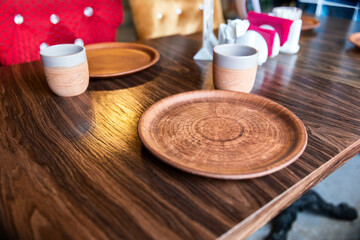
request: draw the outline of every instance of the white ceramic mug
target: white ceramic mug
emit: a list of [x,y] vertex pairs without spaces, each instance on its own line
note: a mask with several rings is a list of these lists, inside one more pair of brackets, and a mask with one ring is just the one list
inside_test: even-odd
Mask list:
[[89,84],[89,73],[85,47],[74,44],[61,44],[48,47],[40,51],[40,54],[47,82],[51,90],[56,94],[60,96],[67,97],[75,96],[85,92]]
[[215,47],[213,51],[214,58],[213,63],[213,81],[215,89],[230,90],[244,92],[249,93],[252,89],[254,85],[256,74],[258,62],[258,57],[259,53],[255,48],[238,44],[223,44]]

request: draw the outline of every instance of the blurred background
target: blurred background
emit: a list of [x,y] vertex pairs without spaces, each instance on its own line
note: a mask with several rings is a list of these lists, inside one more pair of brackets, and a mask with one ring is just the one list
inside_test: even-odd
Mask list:
[[[360,21],[360,16],[359,12],[360,4],[360,0],[290,0],[259,0],[262,12],[266,13],[271,11],[272,8],[279,6],[295,6],[302,9],[304,15],[317,16],[327,16],[351,19],[355,21]],[[133,22],[129,0],[123,0],[124,10],[124,21],[117,31],[117,41],[124,41],[124,42],[137,40]],[[235,0],[221,0],[222,9],[225,20],[238,18],[238,15],[236,11]],[[252,2],[249,0],[247,2],[247,7],[248,11],[253,10]]]

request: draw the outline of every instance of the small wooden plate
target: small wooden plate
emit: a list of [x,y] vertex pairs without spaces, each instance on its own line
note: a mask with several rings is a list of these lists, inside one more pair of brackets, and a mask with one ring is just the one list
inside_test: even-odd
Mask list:
[[90,44],[85,46],[86,50],[89,67],[89,73],[90,77],[106,77],[121,76],[143,70],[155,64],[159,59],[159,55],[158,51],[151,47],[145,45],[134,43],[112,42],[107,42],[105,43],[98,43]]
[[320,21],[313,17],[307,16],[303,16],[301,17],[302,21],[302,25],[301,30],[309,30],[314,29],[320,26]]
[[294,114],[284,107],[266,98],[251,94],[220,90],[200,90],[173,95],[159,101],[146,110],[139,120],[138,131],[140,138],[146,147],[156,156],[170,165],[191,173],[209,177],[228,179],[242,179],[258,177],[272,173],[285,167],[297,159],[305,149],[307,142],[307,134],[304,125]]
[[356,33],[351,34],[348,39],[350,39],[348,40],[356,46],[356,47],[360,48],[360,32],[356,32]]

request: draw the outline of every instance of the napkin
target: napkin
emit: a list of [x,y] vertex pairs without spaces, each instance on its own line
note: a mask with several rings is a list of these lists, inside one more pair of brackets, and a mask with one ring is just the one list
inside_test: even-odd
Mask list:
[[259,27],[263,25],[268,25],[272,26],[279,35],[280,41],[280,46],[283,46],[284,44],[288,39],[290,28],[293,22],[292,20],[285,19],[268,15],[269,14],[258,13],[250,11],[248,14],[248,19],[251,25],[257,26]]
[[296,20],[301,19],[302,11],[301,9],[294,7],[277,7],[272,10],[273,17],[274,16],[281,18],[292,20]]
[[227,24],[222,24],[219,26],[219,30],[218,34],[219,38],[219,44],[231,43],[235,43],[236,39],[244,35],[248,29],[250,24],[248,20],[244,20],[236,19],[234,20],[228,20]]

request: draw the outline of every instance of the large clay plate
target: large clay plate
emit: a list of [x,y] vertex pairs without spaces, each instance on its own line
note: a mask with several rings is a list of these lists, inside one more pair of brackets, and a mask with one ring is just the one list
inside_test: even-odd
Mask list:
[[356,47],[360,48],[360,32],[358,32],[351,34],[349,37],[349,41],[355,45]]
[[85,46],[86,50],[89,67],[89,73],[90,77],[106,77],[121,76],[143,70],[155,64],[159,59],[159,53],[153,48],[145,45],[134,43],[112,42],[105,43],[100,43],[90,44]]
[[258,177],[272,173],[285,167],[297,159],[305,149],[307,142],[307,134],[304,125],[294,114],[284,107],[266,98],[255,95],[231,91],[215,90],[200,90],[174,95],[161,100],[147,109],[139,120],[138,131],[140,138],[146,147],[156,156],[165,162],[175,167],[191,173],[209,177],[228,179],[242,179]]
[[313,17],[307,16],[303,16],[301,17],[302,21],[302,25],[301,30],[310,30],[316,28],[320,26],[320,21]]

